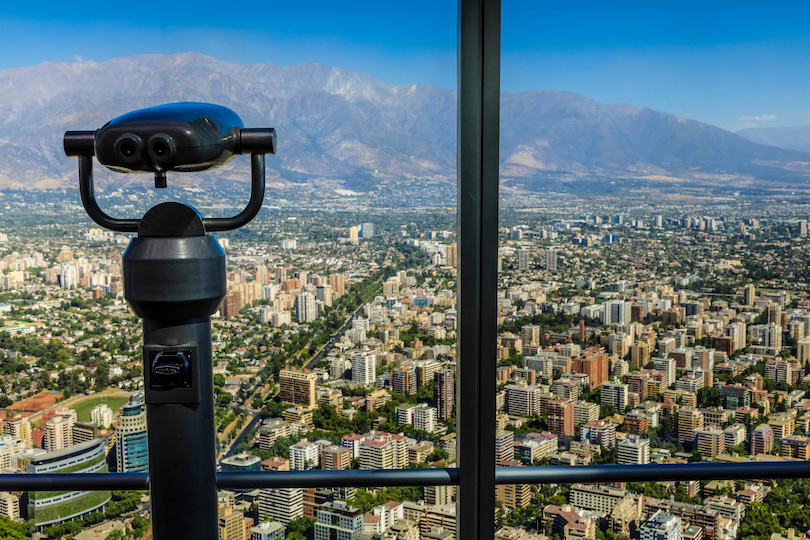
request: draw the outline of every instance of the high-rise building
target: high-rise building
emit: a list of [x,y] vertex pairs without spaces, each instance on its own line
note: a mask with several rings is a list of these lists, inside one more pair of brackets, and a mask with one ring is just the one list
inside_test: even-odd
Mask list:
[[275,284],[279,285],[286,281],[287,277],[287,272],[286,268],[282,267],[276,267],[274,273],[274,280]]
[[7,492],[0,492],[0,516],[3,516],[15,521],[20,519],[21,515],[20,514],[19,497],[15,494]]
[[496,433],[495,442],[495,462],[510,461],[514,460],[514,432],[505,430],[500,430]]
[[454,244],[448,244],[445,249],[447,265],[457,269],[458,265],[458,249],[457,244],[453,243]]
[[317,375],[313,372],[294,369],[284,369],[279,372],[279,384],[280,386],[279,399],[283,402],[303,405],[307,407],[315,407],[317,400]]
[[675,515],[662,512],[663,511],[659,510],[641,526],[640,535],[640,540],[682,540],[681,523],[680,518]]
[[291,521],[303,515],[303,490],[300,488],[269,488],[261,490],[259,498],[259,516],[262,521],[273,520],[278,521],[286,525]]
[[99,427],[108,427],[112,426],[113,418],[113,411],[106,403],[102,403],[93,407],[91,410],[91,423]]
[[77,272],[75,264],[62,264],[61,267],[60,280],[60,284],[61,288],[66,289],[77,287],[78,283],[78,279]]
[[255,269],[254,274],[254,278],[257,283],[261,286],[263,286],[268,283],[269,280],[267,267],[263,264],[259,264]]
[[704,458],[714,459],[717,455],[725,452],[725,434],[722,429],[706,427],[698,427],[693,430],[694,438],[694,447],[702,454]]
[[542,326],[530,324],[521,327],[521,336],[523,344],[526,345],[535,344],[535,345],[540,343],[541,333]]
[[58,415],[47,420],[44,431],[43,444],[44,449],[51,452],[63,449],[73,445],[73,419],[67,416]]
[[290,470],[308,470],[316,468],[320,465],[320,445],[311,442],[305,438],[289,447],[290,463]]
[[417,390],[416,377],[416,372],[410,369],[406,369],[404,370],[394,370],[392,373],[392,390],[397,393],[404,394],[408,393],[411,394],[416,394]]
[[[746,346],[746,326],[744,322],[736,321],[738,322],[733,322],[723,328],[724,335],[733,339],[733,349],[734,351],[742,349]],[[781,320],[777,322],[781,323]]]
[[704,417],[702,412],[692,407],[683,407],[677,411],[677,420],[678,440],[681,444],[685,442],[694,443],[694,430],[704,426]]
[[667,373],[667,380],[670,385],[675,381],[676,373],[675,359],[671,358],[664,357],[654,358],[654,369],[657,371],[661,371]]
[[798,340],[798,351],[797,358],[801,366],[805,366],[810,360],[810,335]]
[[221,305],[220,310],[223,317],[228,318],[233,317],[238,315],[243,306],[241,293],[236,290],[230,290],[226,295]]
[[252,454],[240,453],[224,458],[220,461],[221,470],[225,472],[230,471],[244,472],[245,471],[261,471],[261,458]]
[[319,285],[316,289],[316,299],[322,302],[325,306],[330,307],[332,306],[332,289],[330,285]]
[[546,250],[546,269],[550,271],[557,271],[557,248],[551,247]]
[[755,285],[751,284],[748,284],[743,289],[743,301],[744,305],[749,306],[753,306],[756,293]]
[[571,401],[552,399],[548,401],[548,427],[550,432],[560,436],[572,436],[575,434],[574,421],[574,403]]
[[316,513],[316,522],[314,526],[314,540],[353,540],[360,537],[364,526],[364,513],[358,509],[351,506],[341,501],[334,501],[321,504]]
[[797,435],[790,435],[780,439],[780,456],[804,460],[810,459],[810,437],[808,437]]
[[644,341],[638,341],[630,347],[630,352],[631,358],[630,365],[634,367],[644,367],[650,360],[651,352],[651,348],[648,342]]
[[603,303],[603,324],[608,325],[616,324],[623,325],[628,325],[631,321],[631,303],[620,300],[614,300]]
[[366,437],[361,441],[359,447],[360,469],[391,469],[406,468],[409,462],[408,459],[407,442],[405,436],[401,435],[385,433],[376,433],[375,435]]
[[[77,491],[33,492],[29,493],[28,508],[28,520],[37,529],[57,523],[77,519],[88,514],[102,510],[112,497],[109,491]],[[27,474],[45,474],[65,472],[74,473],[100,473],[107,472],[105,442],[102,438],[68,447],[57,451],[31,455],[21,455],[18,459],[25,463],[25,469]]]
[[344,275],[342,274],[333,274],[329,276],[329,284],[332,291],[333,297],[339,297],[343,296],[345,292]]
[[76,422],[73,427],[73,443],[76,444],[89,441],[98,438],[99,429],[94,423],[80,422]]
[[24,446],[29,448],[33,447],[33,442],[31,425],[29,419],[26,417],[17,417],[6,421],[5,428],[6,434],[10,435],[20,440]]
[[575,428],[577,428],[583,424],[593,421],[598,420],[599,414],[599,404],[582,401],[576,401],[574,407],[574,418]]
[[602,383],[600,393],[600,401],[602,405],[609,405],[614,407],[619,413],[623,413],[628,405],[629,391],[629,386],[616,380],[608,382]]
[[365,239],[373,238],[374,234],[374,225],[371,223],[364,223],[360,225],[359,232],[359,236]]
[[116,431],[116,456],[117,472],[121,473],[134,472],[148,472],[147,423],[145,400],[143,393],[138,392],[132,395],[128,403],[122,407]]
[[760,424],[751,432],[751,454],[755,456],[763,454],[772,454],[774,443],[774,430],[767,424]]
[[308,292],[304,292],[295,296],[295,314],[297,322],[313,322],[317,317],[317,306],[315,296]]
[[781,324],[769,323],[765,327],[762,333],[762,346],[771,349],[770,353],[774,354],[778,354],[782,347],[782,336],[783,330]]
[[249,540],[284,540],[287,536],[286,532],[286,527],[282,524],[278,522],[267,522],[265,521],[250,529],[250,536]]
[[332,445],[321,448],[321,468],[324,470],[346,470],[351,468],[352,451],[348,448],[337,445]]
[[609,356],[603,347],[596,346],[592,346],[585,349],[581,350],[579,357],[574,359],[572,368],[576,372],[588,375],[589,384],[590,390],[594,390],[609,379]]
[[349,230],[349,242],[353,245],[358,245],[359,243],[359,230],[357,226],[352,226]]
[[496,487],[496,499],[502,502],[504,507],[511,509],[524,508],[528,506],[531,502],[531,484],[498,484]]
[[368,385],[375,383],[376,373],[375,369],[376,365],[376,351],[367,349],[361,349],[352,353],[352,380],[355,384]]
[[650,443],[649,439],[634,435],[629,435],[618,444],[618,464],[639,464],[641,465],[650,463]]
[[447,369],[443,369],[434,373],[434,401],[436,405],[439,420],[445,420],[452,416],[455,396],[454,379],[454,372]]
[[413,425],[415,429],[431,433],[436,430],[436,409],[432,407],[428,407],[426,403],[421,403],[417,404],[404,404],[399,406],[395,409],[397,425],[408,424]]
[[245,540],[244,514],[240,511],[236,511],[232,506],[226,505],[218,507],[218,520],[219,540]]
[[529,266],[529,250],[524,248],[518,251],[518,270],[527,270]]
[[600,420],[586,422],[581,428],[581,440],[607,448],[613,448],[616,440],[616,425],[611,422]]

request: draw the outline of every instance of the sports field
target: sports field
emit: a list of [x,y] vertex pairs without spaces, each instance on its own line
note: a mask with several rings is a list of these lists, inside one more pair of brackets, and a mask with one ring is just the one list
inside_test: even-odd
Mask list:
[[94,396],[69,406],[69,408],[76,410],[78,416],[78,420],[82,422],[89,422],[91,418],[91,411],[94,406],[105,402],[115,413],[125,404],[130,400],[126,397],[120,396],[101,396]]

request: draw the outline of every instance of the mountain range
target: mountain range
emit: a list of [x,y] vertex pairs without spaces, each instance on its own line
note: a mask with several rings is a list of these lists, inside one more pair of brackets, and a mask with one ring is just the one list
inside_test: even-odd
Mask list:
[[781,127],[747,128],[736,132],[736,133],[750,140],[764,145],[773,146],[810,153],[810,126],[803,127]]
[[[339,189],[369,189],[376,183],[394,182],[404,178],[443,183],[455,183],[457,91],[426,84],[392,86],[363,73],[309,63],[290,66],[228,63],[194,52],[169,55],[145,55],[115,58],[105,62],[50,63],[0,71],[0,186],[39,189],[73,187],[76,181],[75,161],[64,156],[61,140],[65,130],[95,130],[111,119],[129,111],[168,102],[195,101],[216,103],[235,110],[247,127],[276,127],[278,134],[277,156],[268,160],[268,182],[316,182]],[[810,154],[795,149],[777,148],[778,139],[744,137],[707,124],[631,105],[599,103],[573,93],[544,90],[501,95],[501,181],[526,188],[579,181],[629,180],[649,183],[739,186],[780,185],[807,185],[810,180]],[[183,181],[194,183],[207,178],[222,182],[247,181],[248,161],[240,158],[213,173],[186,176]],[[142,175],[116,175],[115,182],[145,182]],[[98,177],[109,180],[114,177],[97,166]]]

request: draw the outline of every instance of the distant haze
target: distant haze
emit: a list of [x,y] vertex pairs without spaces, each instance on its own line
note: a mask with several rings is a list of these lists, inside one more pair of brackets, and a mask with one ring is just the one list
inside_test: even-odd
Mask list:
[[810,126],[805,127],[778,127],[756,128],[749,128],[738,131],[736,133],[752,141],[765,145],[806,152],[810,153]]
[[[269,64],[239,64],[222,62],[196,52],[171,55],[148,55],[116,58],[103,63],[44,63],[34,67],[0,71],[0,185],[39,189],[75,187],[75,161],[64,157],[61,140],[64,131],[96,129],[124,112],[168,102],[197,101],[216,103],[234,109],[248,127],[276,127],[279,141],[277,157],[268,160],[270,182],[330,181],[336,189],[365,189],[404,177],[419,178],[427,182],[455,182],[456,92],[428,84],[392,86],[362,73],[307,63],[286,67]],[[807,184],[810,162],[809,146],[785,149],[761,144],[713,126],[630,105],[606,105],[568,92],[534,91],[503,95],[501,115],[501,176],[504,181],[535,189],[556,181],[638,179],[653,183],[679,181],[708,185]],[[247,181],[247,160],[236,160],[211,175],[221,181]],[[116,181],[143,182],[143,177],[119,174]]]

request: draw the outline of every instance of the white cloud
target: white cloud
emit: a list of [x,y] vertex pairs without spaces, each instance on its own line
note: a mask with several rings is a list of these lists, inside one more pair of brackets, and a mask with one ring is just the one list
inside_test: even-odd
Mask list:
[[763,115],[759,116],[743,116],[739,117],[740,120],[761,121],[772,120],[776,119],[776,115]]
[[735,130],[733,131],[738,131],[743,129],[756,127],[758,125],[757,124],[750,122],[746,122],[741,125]]
[[76,55],[75,54],[74,59],[78,62],[83,62],[84,60],[82,56]]

